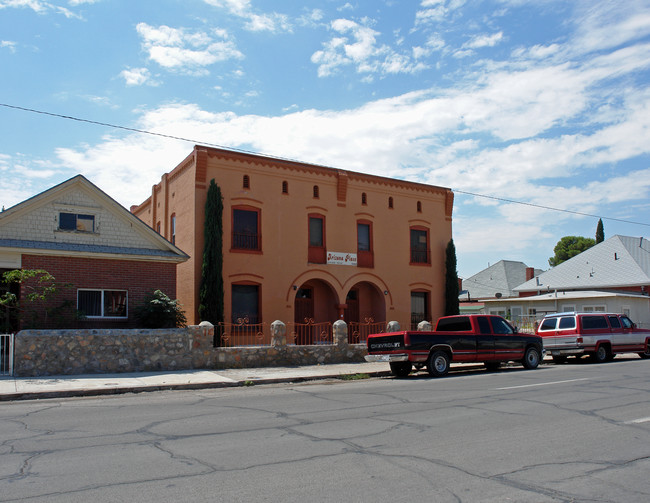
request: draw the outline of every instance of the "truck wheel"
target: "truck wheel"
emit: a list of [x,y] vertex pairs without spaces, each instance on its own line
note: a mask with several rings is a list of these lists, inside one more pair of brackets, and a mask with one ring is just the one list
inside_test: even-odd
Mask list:
[[531,346],[527,348],[524,357],[523,362],[523,366],[527,369],[534,369],[538,367],[540,360],[540,352],[536,348]]
[[399,377],[407,377],[410,373],[412,369],[412,366],[410,362],[391,362],[390,365],[391,372],[394,376]]
[[433,377],[440,377],[445,376],[448,372],[450,364],[450,359],[447,353],[443,351],[436,351],[431,354],[428,359],[427,366],[428,373]]
[[650,350],[647,352],[642,352],[638,353],[639,357],[643,359],[647,359],[650,358]]
[[607,346],[603,345],[600,345],[592,356],[592,361],[596,363],[601,363],[606,362],[609,358],[609,352]]

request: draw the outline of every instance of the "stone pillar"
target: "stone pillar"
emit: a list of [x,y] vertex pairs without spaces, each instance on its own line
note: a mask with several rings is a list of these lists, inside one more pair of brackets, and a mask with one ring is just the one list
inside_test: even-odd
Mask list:
[[417,331],[432,331],[433,329],[432,325],[430,322],[426,321],[422,321],[418,323]]
[[389,332],[396,332],[401,330],[399,322],[395,321],[389,321],[387,324],[386,331]]
[[339,346],[348,345],[348,327],[346,322],[342,320],[337,320],[333,325],[333,330],[334,344]]
[[286,346],[287,342],[286,337],[286,326],[283,322],[279,320],[275,320],[271,325],[271,346],[277,348]]

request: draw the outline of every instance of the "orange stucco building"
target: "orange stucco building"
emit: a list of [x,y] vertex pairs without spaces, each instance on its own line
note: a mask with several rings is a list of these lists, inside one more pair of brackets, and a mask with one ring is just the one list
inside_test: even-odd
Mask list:
[[177,266],[177,295],[186,312],[189,323],[198,323],[198,298],[204,242],[205,203],[211,179],[219,185],[223,198],[223,266],[225,321],[229,323],[246,316],[250,323],[281,321],[302,322],[306,317],[316,321],[399,321],[403,327],[412,322],[435,319],[444,312],[445,249],[452,236],[453,193],[450,189],[257,155],[200,146],[196,146],[190,155],[153,187],[151,197],[130,210],[190,256],[188,261]]

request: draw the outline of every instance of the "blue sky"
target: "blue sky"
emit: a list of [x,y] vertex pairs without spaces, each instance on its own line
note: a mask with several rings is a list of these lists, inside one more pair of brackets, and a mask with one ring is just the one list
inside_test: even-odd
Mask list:
[[[522,261],[530,266],[546,269],[555,244],[564,235],[595,236],[597,218],[572,212],[603,216],[606,238],[616,234],[648,237],[650,225],[650,1],[646,0],[420,0],[316,0],[302,3],[288,0],[0,0],[0,103],[194,140],[190,143],[0,106],[0,205],[8,207],[80,173],[125,206],[143,202],[162,175],[187,156],[197,142],[448,187],[456,191],[453,225],[460,277],[468,277],[501,259]],[[565,212],[542,209],[534,205],[558,208]]]

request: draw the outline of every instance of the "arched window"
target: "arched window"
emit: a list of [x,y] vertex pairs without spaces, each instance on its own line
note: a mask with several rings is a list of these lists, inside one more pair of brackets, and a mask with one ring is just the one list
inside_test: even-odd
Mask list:
[[422,205],[420,201],[418,201],[417,204],[417,212],[420,213],[422,212]]
[[314,185],[313,188],[313,198],[318,199],[319,197],[319,189],[318,185]]
[[394,208],[393,197],[389,197],[388,200],[388,207],[389,209],[393,209]]
[[283,181],[282,184],[282,193],[284,194],[288,194],[288,183],[287,181]]
[[250,189],[250,179],[248,175],[244,175],[243,178],[243,188],[246,189]]
[[363,205],[367,205],[367,196],[365,192],[363,194],[362,192],[361,203]]

